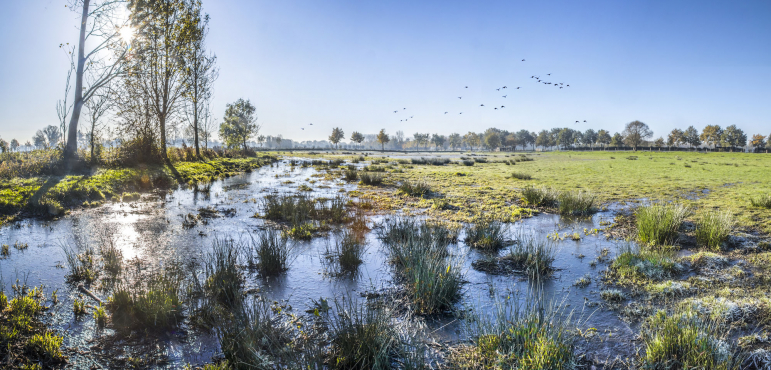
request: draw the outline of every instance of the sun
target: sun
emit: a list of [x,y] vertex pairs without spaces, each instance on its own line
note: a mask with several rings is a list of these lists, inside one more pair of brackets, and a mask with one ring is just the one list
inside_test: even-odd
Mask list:
[[134,34],[134,29],[131,27],[125,26],[127,27],[122,27],[119,31],[120,36],[122,40],[126,43],[130,43],[133,38]]

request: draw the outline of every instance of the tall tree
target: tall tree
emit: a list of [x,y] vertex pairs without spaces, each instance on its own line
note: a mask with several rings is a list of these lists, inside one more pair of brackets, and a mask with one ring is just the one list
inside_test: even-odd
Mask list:
[[598,131],[597,139],[596,142],[602,145],[603,149],[608,145],[611,143],[612,138],[609,132],[603,129],[602,129]]
[[700,136],[698,130],[693,127],[695,126],[689,126],[683,133],[683,142],[692,147],[697,147],[701,145]]
[[663,137],[659,137],[654,141],[654,145],[660,150],[665,144]]
[[550,135],[548,131],[546,130],[541,130],[535,140],[535,145],[544,148],[551,146],[550,139]]
[[12,139],[10,143],[10,147],[12,151],[16,151],[16,150],[20,145],[17,139]]
[[351,135],[350,141],[360,144],[364,141],[365,137],[360,132],[356,131],[354,131]]
[[758,134],[754,134],[750,143],[754,148],[758,148],[763,149],[766,145],[765,139],[766,137],[762,135]]
[[527,145],[534,144],[535,142],[535,136],[533,135],[528,131],[524,129],[522,129],[516,133],[517,141],[518,144],[521,145],[523,150],[525,150]]
[[331,134],[329,137],[329,141],[335,145],[337,146],[340,141],[344,138],[344,133],[342,129],[337,127],[333,129]]
[[48,125],[50,126],[45,127],[42,131],[45,136],[47,140],[47,147],[54,147],[59,144],[61,137],[61,132],[58,127],[52,125]]
[[390,137],[386,134],[385,129],[381,129],[377,136],[377,140],[381,145],[381,151],[384,151],[384,145],[390,141]]
[[128,86],[145,97],[149,109],[158,125],[160,136],[161,155],[168,163],[167,146],[167,125],[177,114],[188,92],[189,83],[188,62],[192,46],[200,35],[196,28],[200,23],[200,19],[193,18],[196,13],[191,10],[193,3],[186,0],[129,0],[131,25],[137,28],[137,36],[134,43],[136,57],[129,58],[129,72]]
[[642,144],[646,140],[653,136],[653,132],[648,126],[648,125],[640,121],[635,120],[626,124],[625,129],[622,134],[624,136],[626,144],[632,147],[635,152],[638,146]]
[[479,146],[481,142],[481,140],[478,134],[473,132],[469,132],[462,137],[464,141],[470,148],[473,152],[473,150],[475,146]]
[[597,141],[598,135],[593,129],[587,129],[583,134],[582,140],[582,144],[587,145],[588,145],[593,149],[594,145]]
[[747,137],[745,133],[735,125],[730,125],[722,132],[720,141],[722,146],[730,147],[732,152],[734,147],[742,147],[746,146],[747,141]]
[[[130,46],[132,31],[126,24],[121,22],[118,13],[126,0],[106,0],[92,5],[90,0],[71,0],[68,7],[73,10],[80,13],[79,35],[77,53],[72,55],[74,59],[67,80],[69,86],[71,71],[75,69],[75,78],[74,99],[69,123],[65,153],[65,157],[73,157],[77,151],[77,139],[78,127],[81,111],[86,102],[117,77],[123,73],[125,57],[133,50]],[[60,111],[66,115],[69,110],[65,99]],[[86,53],[86,44],[95,46]]]
[[684,142],[684,134],[682,130],[675,128],[669,133],[667,138],[667,142],[666,142],[669,147],[676,146],[683,142]]
[[48,147],[48,143],[45,135],[42,130],[38,130],[33,137],[34,146],[39,149]]
[[[249,138],[255,135],[259,132],[260,126],[255,123],[257,119],[255,115],[256,109],[249,100],[238,99],[237,101],[231,104],[227,104],[224,118],[219,130],[219,135],[231,149],[240,145],[245,152]],[[277,141],[280,146],[280,140]]]
[[707,145],[712,145],[713,147],[719,144],[722,134],[722,128],[718,125],[709,125],[704,128],[699,139]]
[[89,124],[89,131],[87,135],[89,148],[90,148],[90,158],[92,163],[96,163],[99,155],[96,151],[100,135],[99,122],[102,116],[104,116],[112,107],[113,101],[108,91],[94,96],[85,103],[88,112]]
[[444,145],[445,140],[447,139],[442,135],[437,134],[433,134],[431,138],[431,144],[432,142],[435,146],[436,151],[437,150]]
[[610,142],[610,145],[617,148],[617,147],[621,146],[624,142],[624,137],[619,133],[615,133],[612,138]]
[[[511,148],[512,150],[516,150],[516,146],[520,144],[521,144],[518,137],[516,133],[507,133],[503,139],[502,142],[502,146],[506,148]],[[524,149],[524,144],[523,147]]]
[[566,148],[573,144],[574,140],[574,133],[575,131],[569,128],[564,128],[559,131],[557,138],[558,145],[562,146],[563,149],[568,149]]
[[208,53],[205,43],[208,32],[209,14],[203,15],[200,1],[193,1],[187,10],[191,13],[187,17],[191,23],[190,28],[190,43],[186,69],[188,86],[187,91],[187,100],[189,104],[188,115],[193,134],[196,156],[200,158],[200,147],[199,140],[202,121],[207,113],[208,103],[212,96],[212,85],[219,75],[216,66],[216,55]]
[[453,133],[449,135],[448,140],[449,146],[454,150],[456,149],[462,145],[462,139],[459,133]]

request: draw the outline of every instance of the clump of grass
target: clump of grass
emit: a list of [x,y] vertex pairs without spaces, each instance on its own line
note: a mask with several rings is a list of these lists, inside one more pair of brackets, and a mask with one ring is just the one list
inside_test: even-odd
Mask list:
[[348,167],[344,172],[344,180],[348,182],[353,182],[357,180],[359,176],[354,166],[348,166]]
[[522,191],[522,200],[526,205],[536,207],[552,207],[557,204],[558,193],[554,189],[543,187],[537,188],[528,184]]
[[463,242],[469,246],[478,249],[494,251],[503,248],[507,245],[506,231],[503,223],[493,220],[481,219],[466,229],[466,236]]
[[232,239],[228,238],[224,239],[215,239],[212,250],[204,259],[204,282],[202,287],[205,295],[214,301],[226,307],[232,307],[238,305],[241,301],[243,297],[243,287],[245,280],[243,274],[238,267],[238,260],[241,253],[241,246]]
[[465,166],[473,166],[475,163],[475,161],[471,160],[462,160],[460,163]]
[[6,257],[10,256],[10,246],[7,244],[3,244],[1,248],[0,249],[0,255],[4,256],[2,257]]
[[387,223],[380,235],[385,247],[401,281],[406,285],[408,293],[415,306],[415,312],[422,314],[430,314],[447,310],[451,308],[453,303],[459,298],[462,284],[461,262],[448,256],[447,246],[451,239],[449,230],[439,225],[432,225],[422,222],[395,220]]
[[398,192],[408,196],[417,197],[424,197],[429,194],[430,194],[431,190],[428,184],[422,181],[402,181],[398,187]]
[[609,289],[605,289],[600,291],[600,296],[602,299],[611,303],[619,303],[626,299],[626,295],[622,291],[618,289],[611,288]]
[[100,248],[100,253],[102,260],[104,270],[109,274],[114,277],[121,273],[123,264],[123,257],[122,252],[116,244],[115,239],[110,235],[105,235],[101,237]]
[[107,318],[108,318],[105,310],[104,307],[100,304],[94,311],[93,316],[98,327],[101,328],[105,326],[107,322]]
[[140,199],[140,194],[136,192],[127,192],[122,194],[122,201],[125,202],[130,202],[135,201]]
[[725,211],[712,211],[701,215],[701,216],[696,222],[695,234],[697,245],[716,251],[720,250],[727,239],[734,225],[732,213]]
[[44,304],[45,297],[41,288],[35,287],[30,289],[25,285],[15,285],[14,289],[15,295],[10,301],[4,293],[0,292],[0,354],[4,360],[4,368],[28,368],[30,364],[37,364],[38,368],[54,368],[65,359],[61,352],[62,337],[53,333],[43,321],[42,317],[47,308]]
[[448,360],[451,369],[467,369],[572,369],[577,365],[577,359],[574,353],[575,343],[575,334],[570,328],[572,315],[565,313],[563,307],[554,303],[545,302],[542,296],[536,292],[520,300],[518,296],[496,302],[491,314],[482,315],[474,312],[467,317],[464,328],[474,344],[453,349]]
[[316,199],[303,195],[296,196],[288,195],[268,195],[263,200],[264,217],[270,220],[290,223],[294,227],[300,227],[309,220],[321,220],[332,223],[342,223],[348,221],[346,206],[348,199],[344,196],[337,196],[331,199],[322,198]]
[[117,287],[108,302],[107,307],[112,313],[112,322],[118,326],[125,328],[147,330],[145,329],[167,330],[176,326],[182,317],[181,280],[177,273],[170,271],[163,271],[144,278],[136,284],[129,286],[125,285]]
[[[252,246],[249,250],[254,254],[252,258],[252,264],[256,266],[261,275],[266,276],[275,276],[287,270],[289,261],[290,249],[287,239],[274,230],[267,230],[260,232],[256,239],[252,239]],[[255,257],[257,261],[254,261]]]
[[591,284],[592,278],[591,280],[591,275],[587,273],[587,274],[576,280],[573,284],[573,286],[576,286],[580,288],[584,288]]
[[22,251],[27,249],[29,245],[27,244],[29,243],[24,243],[17,241],[16,241],[13,246],[16,250]]
[[83,251],[79,253],[76,251],[65,246],[63,248],[66,256],[66,260],[69,267],[69,272],[67,276],[67,279],[72,282],[77,282],[82,281],[90,284],[98,278],[98,272],[95,261],[96,260],[93,248],[89,247],[82,248]]
[[620,253],[611,265],[608,274],[612,277],[632,282],[634,282],[644,278],[656,280],[667,278],[672,276],[680,270],[680,266],[673,260],[671,252],[662,250],[641,250],[639,248],[628,245],[621,248]]
[[297,240],[311,240],[316,229],[315,225],[311,222],[303,222],[301,223],[292,225],[282,233],[285,237]]
[[562,215],[587,215],[594,212],[594,208],[593,206],[596,199],[595,195],[589,192],[583,191],[570,191],[568,192],[563,192],[558,196],[559,212]]
[[701,320],[693,310],[687,310],[669,315],[661,309],[645,321],[642,327],[640,336],[645,348],[645,353],[641,357],[641,364],[643,368],[672,370],[681,369],[698,369],[721,370],[738,369],[741,362],[735,354],[733,349],[728,343],[722,339],[717,325],[707,321]]
[[85,303],[83,300],[75,299],[73,302],[73,312],[76,317],[82,316],[82,315],[86,314],[86,308]]
[[375,186],[381,185],[383,181],[383,176],[379,174],[371,173],[361,173],[360,176],[360,184],[364,185]]
[[340,235],[340,239],[334,244],[334,250],[327,250],[327,258],[335,264],[337,274],[352,274],[357,272],[359,266],[363,261],[363,257],[365,250],[365,245],[361,234],[352,230],[346,230]]
[[391,369],[393,359],[397,353],[399,344],[398,336],[392,324],[392,312],[385,307],[371,307],[355,302],[351,299],[335,300],[335,310],[339,314],[331,316],[330,327],[332,341],[330,360],[333,369]]
[[528,174],[515,172],[512,172],[510,176],[512,179],[527,180],[531,180],[532,178],[532,176]]
[[757,207],[762,208],[771,209],[771,192],[770,194],[766,194],[760,195],[757,197],[750,197],[750,202],[753,207]]
[[60,349],[63,341],[63,337],[55,335],[49,332],[47,332],[40,334],[36,334],[31,337],[28,344],[29,349],[38,356],[46,361],[55,362],[63,361],[64,357]]
[[531,276],[542,276],[551,274],[554,270],[553,265],[556,253],[554,249],[554,245],[545,239],[539,239],[532,235],[520,235],[517,239],[516,243],[511,246],[507,255],[500,258],[501,262],[509,267],[509,268]]
[[656,203],[649,205],[639,207],[636,211],[637,238],[640,242],[656,246],[671,245],[678,239],[678,232],[684,220],[690,214],[690,210],[685,205],[670,203]]
[[458,238],[458,228],[455,228],[445,223],[426,221],[421,221],[414,218],[388,218],[382,223],[378,229],[378,238],[388,245],[394,245],[408,242],[412,240],[419,240],[423,244],[435,246],[440,249],[445,249],[447,245],[457,242]]

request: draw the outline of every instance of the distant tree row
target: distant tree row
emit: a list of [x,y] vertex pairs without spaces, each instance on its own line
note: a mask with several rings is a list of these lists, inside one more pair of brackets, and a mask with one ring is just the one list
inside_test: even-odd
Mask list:
[[[646,123],[633,121],[626,124],[623,131],[614,133],[603,129],[598,130],[590,129],[583,132],[569,128],[554,128],[550,130],[542,130],[538,133],[524,130],[513,132],[496,128],[490,128],[481,133],[471,132],[464,134],[454,133],[446,135],[415,132],[410,139],[400,131],[394,136],[389,149],[437,150],[476,149],[499,150],[513,150],[539,147],[544,149],[555,148],[564,150],[575,148],[590,148],[628,147],[635,151],[642,146],[648,147],[729,148],[743,148],[749,145],[753,148],[764,149],[768,143],[763,135],[755,134],[749,142],[745,133],[735,125],[730,125],[724,129],[717,125],[707,125],[701,133],[691,125],[686,130],[674,129],[668,134],[666,141],[663,136],[651,141],[653,132]],[[329,138],[329,142],[338,147],[344,138],[344,131],[336,126]],[[350,141],[353,147],[361,147],[367,136],[355,131],[351,134]],[[385,146],[375,137],[371,137],[370,143]]]

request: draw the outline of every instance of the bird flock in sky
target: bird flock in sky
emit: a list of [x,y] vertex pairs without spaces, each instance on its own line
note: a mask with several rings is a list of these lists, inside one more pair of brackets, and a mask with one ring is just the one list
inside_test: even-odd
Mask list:
[[[540,76],[532,75],[531,78],[536,82],[548,86],[554,86],[560,89],[571,87],[563,82],[555,82],[549,81],[545,78],[541,78]],[[493,110],[502,110],[506,108],[506,106],[502,104],[500,105],[496,104],[492,105],[483,103],[479,103],[479,108],[488,108],[492,107]],[[504,85],[504,86],[494,89],[498,92],[514,89]],[[407,122],[415,117],[413,115],[408,118],[405,116],[401,116],[400,122]],[[404,106],[401,110],[397,109],[392,112],[398,114],[407,110]],[[444,111],[443,114],[446,115],[452,113],[451,111]],[[509,94],[505,94],[500,97],[506,99]],[[457,96],[457,99],[462,100],[464,96]],[[514,88],[517,90],[523,89],[521,86]],[[458,115],[462,115],[464,111],[458,111]],[[463,89],[468,89],[469,85],[465,85]],[[575,120],[576,125],[581,120]],[[551,76],[551,73],[547,73],[546,76]],[[522,58],[521,62],[525,62],[526,60]],[[583,122],[587,122],[585,119]]]

